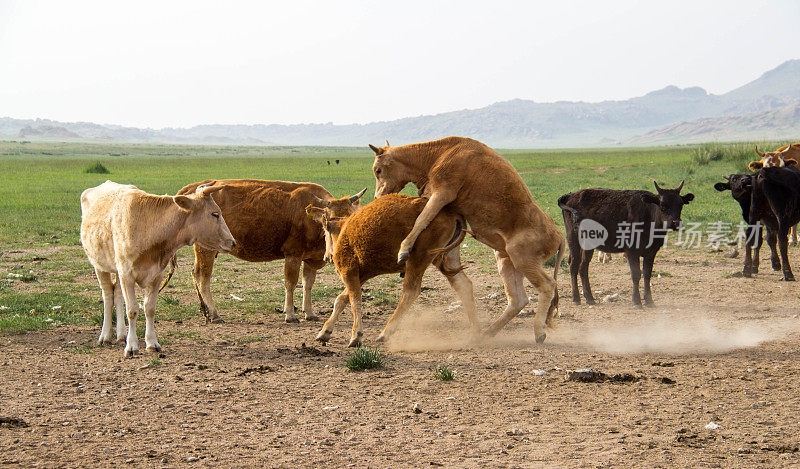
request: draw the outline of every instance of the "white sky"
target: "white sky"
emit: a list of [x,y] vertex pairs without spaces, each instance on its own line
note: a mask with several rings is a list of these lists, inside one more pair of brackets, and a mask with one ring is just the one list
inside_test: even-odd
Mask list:
[[751,80],[788,59],[800,58],[800,1],[518,1],[338,1],[214,2],[192,1],[0,1],[0,116],[108,123],[158,128],[213,123],[233,124],[334,122],[339,123],[366,122],[485,106],[498,101],[520,98],[539,101],[627,99],[672,84],[682,87],[698,85],[713,93],[724,93]]

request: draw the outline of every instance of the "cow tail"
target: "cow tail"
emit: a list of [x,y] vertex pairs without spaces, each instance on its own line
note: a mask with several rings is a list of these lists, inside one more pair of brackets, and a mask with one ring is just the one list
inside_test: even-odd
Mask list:
[[159,289],[159,293],[165,288],[171,279],[177,266],[177,253],[170,259],[170,268],[168,274],[166,278],[163,282]]
[[457,218],[454,232],[452,237],[448,244],[442,248],[434,249],[429,252],[436,254],[432,262],[446,277],[451,277],[457,274],[463,270],[466,267],[462,265],[454,269],[447,268],[444,263],[445,259],[449,252],[458,247],[466,236],[465,225],[463,219]]
[[558,199],[558,205],[561,209],[566,211],[572,214],[574,223],[578,223],[580,218],[580,213],[574,208],[567,205],[566,202],[567,198],[572,194],[565,194]]
[[560,244],[556,254],[556,257],[553,277],[555,281],[562,261],[565,256],[566,252],[566,240],[563,236],[561,239]]

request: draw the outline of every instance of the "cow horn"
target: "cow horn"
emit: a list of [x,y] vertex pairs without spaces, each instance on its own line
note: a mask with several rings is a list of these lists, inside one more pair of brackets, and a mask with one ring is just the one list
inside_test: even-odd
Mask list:
[[676,189],[679,194],[681,190],[684,185],[685,181],[686,180],[682,180],[681,184],[679,185],[677,189]]
[[758,156],[763,158],[765,154],[764,153],[759,151],[757,147],[757,145],[755,145],[755,150]]
[[371,144],[368,144],[369,148],[378,156],[382,155],[385,151],[384,149],[377,147]]
[[354,203],[358,201],[365,193],[367,189],[368,188],[364,188],[363,190],[356,194],[350,197],[349,200],[352,203]]
[[388,139],[385,139],[385,141],[386,147],[390,147],[391,146],[389,142],[388,143]]
[[659,186],[655,180],[653,181],[655,186],[655,187],[660,194],[662,191],[662,190]]

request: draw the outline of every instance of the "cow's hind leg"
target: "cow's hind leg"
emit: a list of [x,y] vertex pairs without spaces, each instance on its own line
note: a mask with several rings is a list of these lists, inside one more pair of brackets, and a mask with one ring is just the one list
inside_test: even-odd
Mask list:
[[587,304],[592,305],[596,304],[591,288],[588,273],[589,265],[593,257],[593,250],[582,250],[582,258],[579,271],[585,299]]
[[353,323],[350,343],[349,341],[348,347],[360,347],[362,343],[362,335],[363,337],[362,324],[361,299],[362,293],[361,288],[363,284],[357,276],[351,276],[343,279],[347,289],[353,316]]
[[306,321],[317,321],[319,318],[314,311],[311,296],[312,289],[316,278],[317,270],[324,266],[324,261],[306,260],[303,263],[302,277],[303,275],[303,309]]
[[112,311],[114,308],[114,285],[111,279],[111,274],[95,268],[95,273],[102,291],[103,307],[103,322],[100,337],[99,335],[98,344],[111,344],[113,339],[112,332]]
[[581,304],[581,299],[578,284],[578,278],[583,252],[578,243],[576,237],[574,241],[570,236],[569,241],[570,256],[569,254],[569,264],[570,276],[572,291],[572,301],[576,304]]
[[633,287],[632,300],[634,305],[641,307],[642,306],[639,287],[641,277],[640,260],[639,256],[631,253],[628,253],[627,257],[629,265]]
[[161,278],[159,278],[149,285],[144,292],[145,328],[145,336],[146,350],[154,352],[161,352],[161,346],[157,341],[154,326],[154,320],[159,286],[161,282]]
[[205,318],[207,323],[218,323],[222,322],[218,313],[210,288],[211,278],[215,259],[218,253],[215,251],[205,249],[196,244],[194,245],[195,258],[195,262],[192,274],[200,304],[200,309]]
[[394,312],[387,323],[385,327],[377,339],[379,341],[385,341],[397,328],[400,321],[419,296],[421,288],[421,282],[425,271],[430,262],[427,258],[424,263],[419,260],[412,257],[406,264],[405,274],[403,278],[403,290],[400,299]]
[[797,225],[793,225],[790,229],[789,236],[789,245],[791,246],[795,246],[798,244]]
[[525,293],[524,282],[524,277],[522,273],[518,271],[508,254],[499,251],[495,251],[495,255],[497,259],[498,270],[502,278],[507,299],[507,306],[503,314],[490,325],[485,332],[486,336],[491,337],[495,335],[510,321],[528,304],[528,298]]
[[116,339],[117,343],[123,342],[125,340],[127,331],[126,326],[125,313],[124,298],[120,282],[118,275],[114,283],[114,305],[116,312]]
[[787,281],[794,281],[795,279],[792,272],[788,257],[788,239],[787,241],[789,227],[779,221],[778,240],[778,245],[780,252],[783,274],[784,276],[782,280]]
[[335,299],[332,314],[324,324],[322,328],[316,337],[316,340],[325,343],[330,339],[334,326],[340,315],[349,302],[349,294],[347,288]]
[[438,268],[446,277],[451,286],[456,292],[461,302],[462,308],[467,315],[470,324],[472,337],[477,338],[480,334],[480,327],[478,319],[474,295],[473,285],[469,278],[460,270],[455,274],[451,275],[446,273],[448,271],[452,272],[461,268],[460,254],[459,249],[452,249],[445,257],[443,262]]
[[294,291],[298,282],[301,264],[301,259],[298,257],[289,257],[287,256],[285,260],[284,269],[284,277],[285,297],[284,310],[286,323],[297,323],[299,321],[295,314],[294,307]]
[[128,327],[126,345],[124,352],[124,357],[131,357],[138,353],[137,322],[137,318],[139,310],[135,292],[135,282],[131,275],[119,272],[118,277],[118,281],[122,289],[128,321]]
[[651,288],[651,280],[655,257],[656,253],[655,252],[642,258],[642,265],[644,285],[644,301],[646,306],[654,306],[654,303],[652,299]]
[[775,271],[782,271],[781,259],[778,250],[777,246],[778,242],[778,235],[777,230],[773,229],[766,229],[766,237],[767,243],[770,249],[771,263],[772,269]]

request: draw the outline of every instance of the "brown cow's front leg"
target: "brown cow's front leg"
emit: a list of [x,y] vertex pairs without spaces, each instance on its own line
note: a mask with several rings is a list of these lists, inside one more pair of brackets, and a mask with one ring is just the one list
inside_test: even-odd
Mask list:
[[283,310],[285,314],[285,323],[297,323],[299,321],[295,314],[294,307],[294,291],[298,281],[301,264],[301,259],[298,257],[286,257],[284,267],[285,304]]
[[317,270],[323,266],[325,262],[319,261],[311,261],[307,260],[303,262],[303,268],[302,272],[303,278],[303,309],[306,321],[316,321],[320,318],[314,313],[311,297],[312,289],[316,278]]
[[218,313],[210,288],[211,277],[217,252],[203,248],[196,244],[194,247],[195,257],[194,267],[192,273],[193,279],[200,303],[200,309],[205,318],[207,323],[217,323],[222,322]]
[[634,305],[641,307],[642,305],[639,289],[639,285],[641,277],[640,260],[639,256],[628,252],[627,257],[630,269],[631,277],[633,285],[633,289],[632,300]]
[[654,306],[651,293],[651,280],[654,262],[655,252],[650,255],[644,256],[642,260],[643,273],[644,287],[644,300],[646,306]]
[[427,202],[425,207],[417,218],[411,231],[402,242],[400,248],[398,255],[398,263],[401,264],[407,260],[410,252],[419,236],[441,210],[445,206],[454,200],[455,196],[447,192],[440,191],[433,194],[431,198]]
[[579,272],[583,289],[584,296],[587,304],[592,305],[596,304],[591,288],[589,278],[588,271],[589,265],[593,257],[593,250],[582,250],[582,257]]

